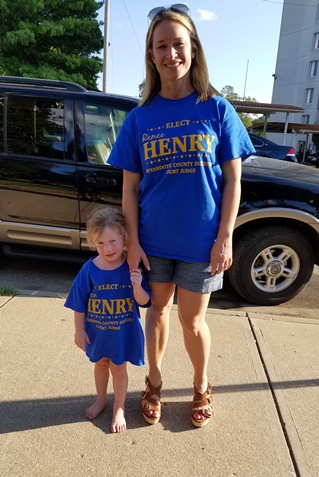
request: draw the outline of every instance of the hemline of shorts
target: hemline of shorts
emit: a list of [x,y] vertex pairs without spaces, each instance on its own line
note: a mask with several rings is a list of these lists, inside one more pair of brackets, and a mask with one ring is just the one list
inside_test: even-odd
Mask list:
[[209,262],[189,262],[173,259],[160,257],[151,255],[147,255],[150,264],[151,270],[145,270],[145,275],[149,282],[158,283],[173,283],[177,286],[189,291],[199,293],[209,293],[217,291],[223,288],[223,273],[219,274],[211,275],[211,267]]

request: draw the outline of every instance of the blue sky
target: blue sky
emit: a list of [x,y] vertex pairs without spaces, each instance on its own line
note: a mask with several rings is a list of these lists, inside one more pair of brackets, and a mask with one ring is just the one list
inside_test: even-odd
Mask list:
[[[231,85],[239,96],[250,96],[261,102],[271,102],[273,83],[272,75],[275,71],[278,43],[280,30],[283,0],[190,0],[185,2],[189,7],[204,49],[209,69],[211,83],[220,91],[225,85]],[[108,70],[107,79],[108,92],[138,96],[138,86],[145,76],[144,61],[144,45],[148,24],[147,14],[154,7],[168,4],[149,0],[109,0],[110,9],[109,26]],[[100,19],[104,20],[104,6],[100,12]],[[98,84],[102,90],[102,78]]]

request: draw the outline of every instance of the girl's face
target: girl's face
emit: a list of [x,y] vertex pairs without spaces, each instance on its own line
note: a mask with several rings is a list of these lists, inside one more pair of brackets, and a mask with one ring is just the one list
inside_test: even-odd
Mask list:
[[183,25],[176,21],[168,20],[164,20],[155,27],[153,34],[153,38],[151,58],[154,63],[161,78],[161,81],[165,80],[170,81],[175,81],[189,76],[192,59],[192,49],[190,37],[188,31]]
[[123,251],[125,243],[124,238],[121,234],[117,228],[106,227],[101,234],[94,236],[94,243],[97,251],[100,257],[113,265],[121,264],[123,260]]

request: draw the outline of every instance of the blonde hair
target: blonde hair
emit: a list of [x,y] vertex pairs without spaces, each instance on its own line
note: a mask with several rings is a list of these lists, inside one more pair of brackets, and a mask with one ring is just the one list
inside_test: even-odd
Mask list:
[[190,37],[192,49],[194,56],[190,71],[190,79],[192,87],[199,93],[199,101],[205,101],[210,97],[221,94],[210,84],[207,64],[203,48],[199,39],[196,28],[191,18],[188,15],[168,9],[155,16],[150,25],[147,33],[145,54],[146,72],[145,85],[142,98],[140,102],[141,106],[149,102],[150,99],[160,92],[161,85],[160,76],[152,60],[153,38],[154,30],[158,24],[165,20],[177,21],[186,28]]
[[128,234],[126,222],[124,217],[122,213],[118,209],[110,207],[98,207],[92,211],[88,219],[86,229],[87,227],[87,241],[91,249],[94,250],[96,249],[94,240],[94,236],[102,234],[103,230],[107,227],[114,229],[117,229],[124,239],[125,247],[127,246]]

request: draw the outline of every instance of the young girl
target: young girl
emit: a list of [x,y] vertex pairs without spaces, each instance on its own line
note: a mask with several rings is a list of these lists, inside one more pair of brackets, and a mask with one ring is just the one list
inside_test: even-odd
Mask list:
[[91,248],[97,250],[98,255],[84,264],[74,281],[64,306],[74,310],[75,335],[74,340],[76,345],[86,353],[91,362],[95,363],[94,375],[97,394],[96,402],[85,410],[85,414],[88,419],[93,419],[99,415],[106,406],[107,398],[107,388],[110,371],[113,379],[114,398],[113,415],[111,426],[111,432],[120,432],[126,429],[126,424],[124,408],[128,384],[127,369],[127,360],[135,365],[140,366],[144,364],[144,338],[140,314],[138,306],[150,306],[150,291],[140,269],[136,268],[130,271],[124,251],[127,243],[127,233],[126,224],[123,216],[117,209],[109,208],[97,208],[90,216],[87,225],[87,239]]

